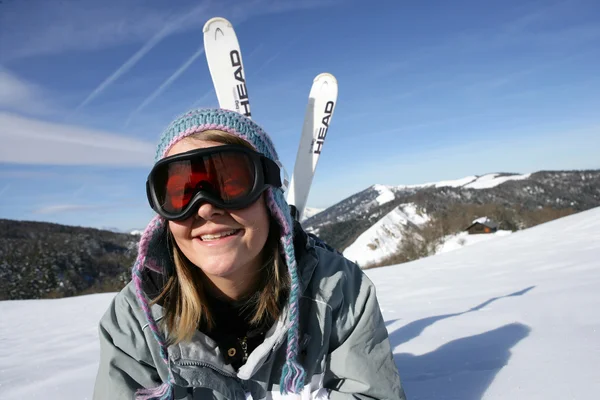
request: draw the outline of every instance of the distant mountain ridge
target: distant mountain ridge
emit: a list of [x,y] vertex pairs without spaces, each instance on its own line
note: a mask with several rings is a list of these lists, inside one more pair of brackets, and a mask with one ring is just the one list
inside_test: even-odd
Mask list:
[[391,186],[376,184],[345,199],[303,222],[303,226],[309,231],[315,233],[338,250],[343,251],[354,243],[362,233],[368,230],[381,219],[401,205],[413,204],[421,214],[443,213],[454,206],[494,204],[512,210],[534,210],[543,208],[560,209],[571,209],[575,212],[586,210],[600,205],[600,169],[576,171],[543,171],[527,174],[496,173],[479,176],[471,176],[461,179],[416,185]]

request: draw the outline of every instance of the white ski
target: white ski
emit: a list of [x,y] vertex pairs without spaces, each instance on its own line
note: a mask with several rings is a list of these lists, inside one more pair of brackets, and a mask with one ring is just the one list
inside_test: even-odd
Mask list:
[[[296,160],[287,198],[296,219],[300,220],[305,207],[312,182],[337,100],[338,89],[337,81],[333,75],[326,73],[321,73],[315,78],[310,92]],[[215,17],[206,22],[203,29],[204,35],[204,48],[215,91],[221,108],[232,110],[251,118],[250,104],[240,46],[233,26],[229,21],[221,17]]]
[[300,221],[304,211],[319,158],[321,154],[330,124],[337,100],[338,92],[338,86],[336,78],[328,73],[321,73],[315,77],[310,93],[293,173],[287,197],[287,202],[294,207],[294,217]]
[[230,22],[223,17],[215,17],[206,22],[203,29],[204,35],[204,48],[210,72],[220,108],[236,111],[251,118],[250,104],[240,48],[236,34]]

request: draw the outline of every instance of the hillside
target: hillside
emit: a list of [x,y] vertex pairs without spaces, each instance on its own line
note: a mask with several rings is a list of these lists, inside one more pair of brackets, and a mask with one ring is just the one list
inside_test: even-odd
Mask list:
[[131,268],[136,255],[137,236],[90,228],[70,226],[40,222],[19,221],[0,219],[0,300],[52,298],[115,290],[123,286],[130,278]]
[[[361,236],[374,227],[387,216],[392,219],[394,213],[402,212],[405,207],[414,207],[422,217],[437,221],[444,226],[440,235],[444,236],[458,233],[477,217],[489,216],[501,224],[500,229],[513,231],[533,226],[562,216],[600,206],[600,170],[583,171],[542,171],[530,174],[490,174],[478,177],[472,176],[457,180],[409,186],[394,186],[374,185],[338,203],[303,222],[306,229],[318,235],[329,244],[341,251],[357,246],[359,240],[365,243]],[[396,224],[392,230],[406,230]],[[367,235],[375,238],[380,236],[372,232]],[[384,225],[391,226],[387,221]]]

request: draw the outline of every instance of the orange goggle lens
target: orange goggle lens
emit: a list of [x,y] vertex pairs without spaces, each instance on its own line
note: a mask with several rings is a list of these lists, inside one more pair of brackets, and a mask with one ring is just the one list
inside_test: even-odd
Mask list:
[[255,182],[254,166],[249,157],[239,153],[217,153],[200,159],[176,161],[165,166],[165,170],[162,175],[164,184],[158,184],[163,189],[157,192],[161,204],[166,211],[172,213],[178,213],[186,207],[199,191],[204,191],[226,203],[238,200],[249,194],[252,190]]

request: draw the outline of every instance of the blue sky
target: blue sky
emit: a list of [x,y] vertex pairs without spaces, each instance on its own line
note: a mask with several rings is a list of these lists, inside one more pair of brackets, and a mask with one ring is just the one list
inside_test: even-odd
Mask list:
[[333,73],[339,81],[338,101],[307,205],[324,208],[375,183],[390,185],[425,183],[493,172],[525,173],[551,169],[600,169],[600,3],[594,0],[538,1],[417,1],[292,0],[198,1],[119,0],[63,2],[36,0],[4,0],[0,5],[0,218],[51,221],[65,224],[122,229],[143,228],[152,215],[146,201],[144,185],[159,134],[174,117],[193,107],[218,106],[202,48],[202,27],[209,18],[221,15],[234,23],[243,54],[254,117],[272,136],[289,174],[292,170],[312,78],[323,71]]

